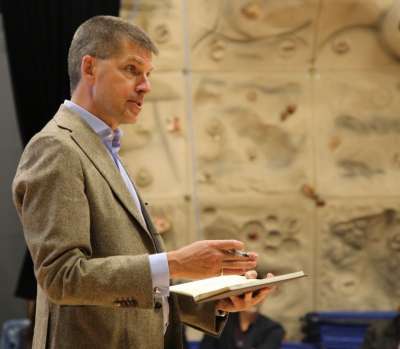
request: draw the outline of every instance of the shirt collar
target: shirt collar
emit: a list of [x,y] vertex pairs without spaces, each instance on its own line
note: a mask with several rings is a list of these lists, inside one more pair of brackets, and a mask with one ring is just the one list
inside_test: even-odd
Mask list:
[[65,100],[63,105],[74,111],[92,128],[95,133],[99,135],[103,142],[111,152],[118,153],[120,146],[120,139],[122,135],[122,130],[118,128],[114,131],[103,121],[99,118],[82,107],[73,102],[69,100]]

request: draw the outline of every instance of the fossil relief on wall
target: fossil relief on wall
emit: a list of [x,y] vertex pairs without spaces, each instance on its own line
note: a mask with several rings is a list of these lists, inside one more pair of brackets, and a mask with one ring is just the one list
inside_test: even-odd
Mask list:
[[152,92],[146,97],[143,109],[136,124],[123,126],[123,140],[120,154],[127,167],[129,172],[140,191],[148,196],[186,195],[188,188],[188,161],[186,133],[186,118],[183,97],[183,83],[181,75],[174,73],[159,73],[152,78]]
[[[229,202],[220,198],[205,198],[201,200],[200,215],[200,222],[204,237],[208,239],[238,239],[244,242],[247,250],[257,252],[259,256],[257,269],[260,276],[265,276],[268,271],[277,274],[295,271],[302,269],[312,274],[313,252],[313,227],[311,218],[313,206],[310,202],[295,196],[270,195],[265,201],[253,196],[230,198]],[[281,285],[267,302],[263,303],[262,312],[282,321],[288,326],[289,338],[299,331],[298,317],[311,309],[312,303],[312,282],[308,280],[302,280],[293,284]]]
[[296,190],[310,178],[310,166],[311,156],[310,152],[309,97],[307,93],[307,82],[299,76],[291,75],[289,81],[287,75],[270,74],[269,79],[219,73],[212,78],[207,78],[200,75],[194,77],[194,112],[196,116],[194,120],[195,142],[198,164],[197,181],[200,192],[222,192],[226,193],[251,192],[265,193],[272,190]]
[[400,17],[400,4],[394,0],[341,0],[337,1],[323,0],[319,10],[315,35],[316,42],[314,50],[313,60],[316,64],[317,68],[323,70],[333,70],[342,68],[351,69],[369,69],[378,70],[389,66],[398,65],[397,61],[400,56],[400,34],[397,28]]
[[122,0],[121,7],[120,16],[134,23],[144,29],[150,36],[160,51],[158,56],[153,57],[157,71],[165,71],[178,70],[183,67],[184,55],[184,47],[182,25],[182,0]]
[[282,321],[290,339],[300,339],[299,317],[312,310],[372,310],[392,309],[399,304],[400,208],[397,198],[400,194],[400,0],[123,0],[121,15],[144,28],[159,46],[160,54],[155,60],[156,73],[152,77],[153,90],[148,97],[138,123],[124,127],[122,157],[142,194],[150,203],[150,209],[159,231],[163,234],[169,249],[199,238],[236,238],[245,241],[246,249],[258,251],[261,271],[284,272],[303,268],[311,277],[298,282],[297,287],[283,287],[261,308],[264,313]]
[[353,201],[346,204],[333,204],[320,214],[321,244],[320,255],[318,291],[318,308],[326,309],[373,310],[391,310],[397,307],[400,296],[400,218],[399,203],[391,203],[368,206],[368,203]]
[[165,198],[165,199],[158,198],[149,202],[147,207],[151,215],[154,224],[157,230],[161,235],[165,244],[166,250],[169,251],[176,249],[196,240],[196,239],[193,233],[192,224],[192,218],[190,202],[190,198],[186,196],[186,197]]
[[[236,71],[245,69],[262,71],[277,67],[282,68],[304,67],[308,64],[311,54],[314,21],[318,6],[318,0],[286,1],[249,1],[207,0],[203,1],[189,0],[189,7],[192,60],[192,70],[223,70]],[[247,65],[242,68],[238,66],[239,61]]]
[[400,69],[375,72],[324,73],[324,80],[317,83],[315,94],[315,125],[317,141],[318,186],[320,191],[333,195],[387,195],[400,195],[400,188],[397,184],[400,180],[400,118],[399,114],[400,106]]

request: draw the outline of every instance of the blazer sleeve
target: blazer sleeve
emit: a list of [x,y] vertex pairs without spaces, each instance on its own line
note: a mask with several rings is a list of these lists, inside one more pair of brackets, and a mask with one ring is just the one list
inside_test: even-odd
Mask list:
[[35,275],[40,286],[53,303],[69,305],[90,305],[121,306],[121,299],[135,306],[150,309],[154,304],[150,266],[147,254],[112,256],[101,258],[93,258],[90,227],[91,218],[87,196],[85,194],[85,180],[80,156],[75,148],[64,139],[56,135],[42,133],[33,138],[24,151],[13,182],[13,198],[23,226],[26,241],[34,263]]

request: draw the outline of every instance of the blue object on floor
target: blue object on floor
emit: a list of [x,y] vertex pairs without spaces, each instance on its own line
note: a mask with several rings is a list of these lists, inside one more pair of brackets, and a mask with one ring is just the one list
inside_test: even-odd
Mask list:
[[[296,342],[283,342],[282,345],[281,349],[316,349],[318,348],[313,345],[304,343]],[[191,341],[193,342],[188,342],[188,349],[198,349],[200,343],[195,341]]]
[[298,342],[283,342],[281,348],[282,349],[316,349],[317,347],[311,344],[304,343]]
[[368,324],[337,324],[331,325],[325,324],[327,325],[321,325],[321,340],[323,344],[328,348],[336,348],[355,349],[359,349],[362,344]]
[[317,345],[318,348],[331,349],[359,349],[363,342],[366,331],[371,322],[378,320],[385,320],[394,318],[399,313],[395,312],[374,312],[370,311],[364,312],[347,312],[324,312],[310,313],[306,315],[306,327],[309,332],[312,343]]
[[199,344],[201,344],[197,341],[189,341],[188,344],[188,349],[197,349],[199,348]]
[[1,336],[0,349],[23,349],[26,347],[25,344],[27,331],[30,325],[30,320],[26,319],[17,319],[13,320],[8,320],[3,324]]

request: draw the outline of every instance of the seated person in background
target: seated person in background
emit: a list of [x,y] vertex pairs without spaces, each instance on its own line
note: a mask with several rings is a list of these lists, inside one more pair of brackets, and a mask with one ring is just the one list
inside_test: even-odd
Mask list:
[[205,335],[200,345],[199,349],[274,349],[280,349],[285,332],[282,326],[278,323],[259,313],[259,305],[249,310],[236,313],[231,313],[224,329],[220,337],[216,338],[211,336]]
[[[361,349],[400,349],[400,314],[393,319],[389,320],[377,321],[369,326],[365,336],[363,344]],[[398,310],[400,313],[400,306]]]

